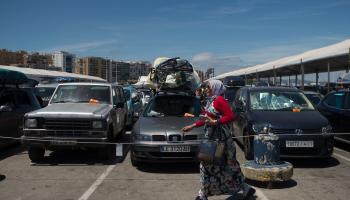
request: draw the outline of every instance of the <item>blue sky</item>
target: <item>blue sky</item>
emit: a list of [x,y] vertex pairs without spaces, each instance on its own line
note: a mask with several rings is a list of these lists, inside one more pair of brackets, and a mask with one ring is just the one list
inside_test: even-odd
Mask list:
[[57,1],[39,0],[24,1],[14,0],[2,0],[0,8],[0,48],[45,52],[52,52],[56,50],[64,50],[74,53],[78,56],[97,56],[106,57],[117,60],[142,60],[153,61],[156,57],[163,56],[172,57],[179,56],[189,60],[204,71],[210,66],[214,66],[218,74],[246,66],[262,63],[335,43],[350,38],[350,0],[314,0],[310,1],[256,0],[205,1],[201,0],[126,0],[122,1],[116,0],[101,0],[97,1],[79,0],[61,0]]

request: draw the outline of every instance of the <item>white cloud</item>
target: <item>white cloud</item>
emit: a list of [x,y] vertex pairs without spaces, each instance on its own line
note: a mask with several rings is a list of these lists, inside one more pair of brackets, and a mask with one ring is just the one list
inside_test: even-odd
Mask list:
[[64,45],[58,46],[44,50],[42,51],[49,52],[63,50],[63,51],[76,52],[84,52],[99,48],[113,44],[117,43],[117,40],[112,39],[112,40],[93,41],[91,42],[84,42],[73,44]]
[[237,56],[233,55],[216,55],[212,53],[208,52],[203,52],[194,55],[191,60],[191,62],[195,67],[200,69],[204,71],[208,69],[210,67],[214,67],[215,69],[215,73],[218,74],[233,70],[238,67],[241,63],[241,59]]

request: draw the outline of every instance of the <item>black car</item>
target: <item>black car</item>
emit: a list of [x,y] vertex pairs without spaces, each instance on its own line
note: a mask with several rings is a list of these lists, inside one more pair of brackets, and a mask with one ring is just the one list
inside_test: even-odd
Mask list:
[[242,87],[246,84],[245,83],[244,79],[238,76],[228,76],[223,79],[223,84],[225,85],[226,89],[225,93],[224,94],[224,98],[228,101],[231,106],[233,102],[237,91]]
[[321,94],[317,92],[311,91],[304,91],[305,96],[311,101],[311,104],[312,102],[314,106],[317,106],[321,100],[322,100],[324,96]]
[[[350,93],[349,89],[343,89],[345,90],[334,91],[325,96],[323,100],[317,106],[320,112],[328,119],[332,126],[334,132],[337,133],[349,133],[350,129]],[[350,135],[338,135],[336,133],[335,137],[336,140],[350,144]]]
[[[234,107],[237,118],[233,123],[234,136],[250,136],[258,134],[262,134],[271,133],[279,135],[281,156],[288,157],[317,157],[326,158],[330,157],[333,151],[333,136],[331,135],[332,129],[327,119],[320,114],[300,90],[292,88],[278,87],[243,87],[237,93],[235,100]],[[248,160],[253,158],[253,137],[246,137],[237,139],[243,144],[245,156]]]

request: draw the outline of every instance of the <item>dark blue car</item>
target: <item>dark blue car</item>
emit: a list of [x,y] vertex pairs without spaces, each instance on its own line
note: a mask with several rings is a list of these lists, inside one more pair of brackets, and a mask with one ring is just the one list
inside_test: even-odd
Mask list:
[[[344,90],[334,91],[328,94],[317,106],[320,112],[328,119],[332,126],[334,133],[349,133],[350,129],[350,91],[347,89],[342,89]],[[342,135],[336,134],[335,137],[336,140],[349,144],[350,144],[350,135]]]
[[[262,134],[271,133],[279,135],[281,156],[286,157],[313,157],[326,158],[330,157],[333,151],[333,142],[332,129],[327,119],[318,112],[313,105],[300,90],[292,88],[278,87],[243,87],[237,93],[235,98],[234,107],[237,118],[233,123],[234,136],[252,136],[258,134]],[[248,160],[253,158],[253,137],[238,138],[238,141],[243,144],[245,156]]]

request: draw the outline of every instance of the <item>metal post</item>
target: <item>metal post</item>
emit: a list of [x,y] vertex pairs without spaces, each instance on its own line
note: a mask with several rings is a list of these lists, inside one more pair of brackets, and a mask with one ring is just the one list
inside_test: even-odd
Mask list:
[[295,74],[295,87],[299,86],[298,85],[298,74]]
[[349,49],[349,53],[348,62],[348,66],[346,72],[347,74],[349,72],[350,66],[350,47]]
[[301,90],[304,90],[304,76],[305,78],[304,65],[302,59],[300,60],[301,64],[301,71],[302,75],[301,80]]
[[316,89],[318,92],[319,78],[319,73],[317,69],[316,74]]
[[290,75],[288,75],[288,86],[290,87],[291,86],[291,82]]
[[247,76],[245,72],[244,75],[245,85],[247,85]]
[[259,80],[258,69],[257,71],[256,69],[256,77],[257,83]]
[[280,86],[282,86],[282,76],[280,76]]
[[268,84],[272,83],[270,81],[270,76],[268,76]]
[[273,72],[274,76],[273,80],[273,84],[276,85],[276,70],[274,65],[273,67]]
[[328,76],[327,83],[327,93],[329,93],[330,89],[330,63],[328,59],[327,68],[327,72]]

